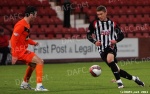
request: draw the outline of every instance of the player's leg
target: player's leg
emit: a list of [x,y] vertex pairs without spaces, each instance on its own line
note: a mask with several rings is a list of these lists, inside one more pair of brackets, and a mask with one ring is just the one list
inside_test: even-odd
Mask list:
[[[42,81],[43,71],[43,63],[44,63],[42,59],[41,59],[33,52],[31,52],[27,50],[24,55],[23,54],[20,58],[19,56],[19,60],[24,60],[28,66],[29,65],[31,66],[27,68],[26,73],[24,77],[24,81],[22,82],[26,82],[22,85],[27,86],[29,86],[28,81],[34,69],[34,68],[35,67],[36,70],[36,74],[37,88],[40,88],[36,91],[47,91],[47,89],[44,89],[42,85]],[[33,67],[33,65],[37,65],[36,66],[36,68],[35,66]]]
[[134,76],[133,76],[125,71],[121,69],[120,70],[120,76],[126,79],[135,81],[138,85],[143,86],[144,86],[144,82],[140,81],[140,79],[138,77]]
[[36,66],[36,64],[34,63],[29,63],[28,68],[27,66],[25,77],[24,75],[24,80],[25,82],[29,82],[30,76],[31,78],[32,73],[34,70]]
[[30,85],[28,83],[33,71],[34,71],[34,70],[36,66],[36,64],[34,63],[29,63],[27,67],[25,75],[23,81],[20,86],[21,89],[32,89]]
[[18,58],[19,60],[23,60],[28,66],[26,70],[26,73],[25,73],[23,81],[20,86],[21,89],[31,89],[31,86],[28,84],[30,83],[28,83],[32,73],[34,70],[36,66],[36,63],[31,63],[32,59],[35,55],[36,54],[27,50],[25,53],[25,54]]
[[120,70],[118,66],[115,61],[115,57],[113,53],[108,53],[107,58],[107,62],[113,73],[116,79],[117,85],[118,83],[118,88],[123,88],[124,87],[121,79],[120,78],[120,73],[119,72]]
[[42,82],[43,71],[43,67],[44,61],[42,59],[35,55],[32,59],[31,63],[32,61],[32,63],[36,63],[36,79],[37,85],[35,91],[49,91],[43,87]]
[[116,63],[117,61],[116,62],[114,52],[109,53],[105,52],[101,52],[103,53],[100,53],[102,60],[104,60],[106,63],[111,69],[116,79],[115,82],[117,79],[119,84],[117,85],[119,85],[118,88],[123,88],[123,85],[121,79],[120,80],[119,68]]

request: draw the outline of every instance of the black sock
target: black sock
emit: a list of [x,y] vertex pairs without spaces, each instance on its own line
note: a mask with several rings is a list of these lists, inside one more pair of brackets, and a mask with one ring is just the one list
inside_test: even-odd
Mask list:
[[121,69],[120,70],[120,76],[127,79],[132,80],[132,75],[131,75],[125,71]]
[[120,73],[118,72],[118,68],[116,64],[114,63],[116,62],[112,62],[108,64],[110,67],[117,81],[118,80],[120,79]]

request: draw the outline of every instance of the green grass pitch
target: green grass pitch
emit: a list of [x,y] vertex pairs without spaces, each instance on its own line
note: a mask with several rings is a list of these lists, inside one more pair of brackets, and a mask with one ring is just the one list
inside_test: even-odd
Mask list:
[[[107,65],[103,62],[97,62],[77,63],[57,64],[44,64],[43,86],[50,90],[47,92],[36,92],[33,90],[22,90],[19,88],[24,74],[25,73],[26,65],[20,65],[4,66],[0,66],[0,94],[123,94],[121,93],[130,94],[146,94],[150,93],[150,62],[145,62],[139,61],[137,62],[122,62],[118,63],[120,67],[121,68],[134,75],[139,76],[141,80],[145,82],[146,87],[141,87],[137,85],[134,81],[130,81],[122,78],[125,88],[121,89],[118,89],[116,83],[111,83],[111,79],[115,78],[114,77],[111,71]],[[89,72],[89,66],[96,64],[97,64],[101,66],[102,70],[102,74],[98,77],[92,77]],[[31,78],[30,85],[35,88],[36,85],[35,80],[35,72],[34,72]]]

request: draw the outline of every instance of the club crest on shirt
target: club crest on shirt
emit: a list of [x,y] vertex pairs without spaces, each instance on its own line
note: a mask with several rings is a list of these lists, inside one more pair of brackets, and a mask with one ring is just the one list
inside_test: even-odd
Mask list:
[[100,34],[103,35],[109,35],[110,33],[109,29],[108,31],[103,30],[103,32],[102,30]]
[[13,32],[14,36],[18,36],[19,34],[15,32],[14,33]]
[[24,27],[24,31],[25,31],[29,33],[31,31],[26,27]]

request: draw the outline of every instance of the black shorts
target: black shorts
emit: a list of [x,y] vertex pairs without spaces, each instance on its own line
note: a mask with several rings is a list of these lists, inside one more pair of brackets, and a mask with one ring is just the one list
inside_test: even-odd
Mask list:
[[112,53],[114,56],[114,62],[117,63],[116,54],[117,56],[117,48],[112,49],[109,47],[108,47],[104,49],[104,52],[101,52],[100,55],[103,61],[105,61],[108,65],[107,61],[107,57],[108,53]]

